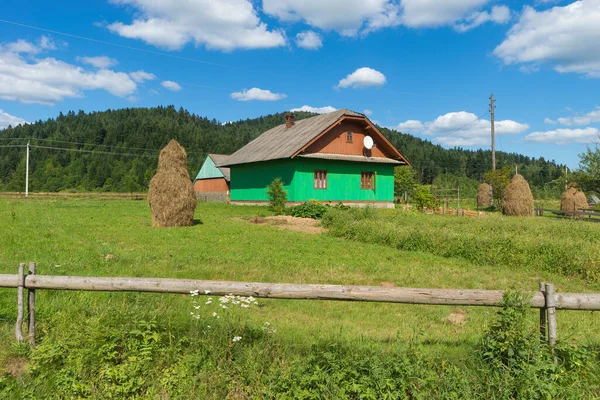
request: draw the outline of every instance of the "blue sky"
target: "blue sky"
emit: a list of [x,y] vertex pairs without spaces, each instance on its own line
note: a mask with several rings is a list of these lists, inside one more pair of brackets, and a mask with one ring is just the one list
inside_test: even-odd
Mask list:
[[4,3],[0,25],[0,127],[52,117],[69,110],[94,111],[126,107],[181,106],[197,114],[225,122],[298,108],[321,111],[344,108],[366,113],[379,124],[421,137],[448,147],[489,148],[489,94],[495,93],[497,149],[550,159],[576,167],[584,147],[597,142],[600,125],[600,0],[563,1],[423,0],[163,0],[25,1]]

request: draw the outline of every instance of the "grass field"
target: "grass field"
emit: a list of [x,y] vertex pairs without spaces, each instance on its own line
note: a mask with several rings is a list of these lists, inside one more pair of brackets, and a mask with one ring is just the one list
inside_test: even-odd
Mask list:
[[[150,214],[145,201],[93,199],[21,200],[0,200],[0,273],[15,273],[18,262],[37,261],[39,274],[63,275],[161,277],[297,283],[322,283],[368,285],[392,284],[409,287],[499,289],[515,288],[534,291],[539,280],[554,283],[560,292],[600,292],[600,285],[578,273],[569,274],[559,268],[544,268],[532,257],[518,255],[493,264],[485,257],[472,258],[457,253],[428,251],[428,247],[407,252],[395,243],[387,243],[360,236],[345,235],[338,230],[318,235],[282,230],[272,226],[251,224],[240,219],[269,213],[263,208],[200,203],[195,217],[202,222],[188,228],[158,229],[150,227]],[[411,344],[427,357],[467,363],[497,311],[492,308],[460,308],[467,320],[461,324],[450,322],[448,317],[457,311],[457,307],[401,305],[323,301],[260,300],[261,306],[236,316],[238,323],[262,327],[266,321],[277,331],[273,334],[288,357],[308,351],[314,343],[331,340],[353,343],[368,343],[384,351],[395,344]],[[85,327],[116,327],[154,320],[171,341],[197,338],[201,331],[190,316],[191,297],[178,295],[60,292],[42,291],[38,294],[38,315],[42,342],[45,335],[58,343],[70,336],[78,337],[87,331]],[[414,233],[428,228],[445,239],[486,233],[497,239],[468,251],[503,252],[507,243],[501,239],[511,232],[530,252],[535,244],[566,240],[574,250],[579,246],[592,257],[598,249],[600,226],[575,222],[538,218],[519,223],[496,217],[474,220],[449,216],[409,215],[382,212],[376,217]],[[0,297],[0,363],[4,365],[4,380],[16,376],[26,383],[29,371],[20,375],[9,371],[18,361],[26,372],[28,360],[37,356],[12,345],[16,313],[15,290],[1,289]],[[579,345],[599,345],[600,318],[592,312],[558,312],[559,334]],[[529,316],[533,324],[537,312],[532,310]],[[597,264],[585,268],[598,268]]]

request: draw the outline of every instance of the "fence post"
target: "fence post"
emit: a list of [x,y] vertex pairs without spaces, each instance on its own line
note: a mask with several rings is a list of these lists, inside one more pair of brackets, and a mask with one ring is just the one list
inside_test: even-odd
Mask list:
[[554,285],[549,283],[545,283],[545,303],[547,310],[548,337],[548,344],[553,347],[556,343],[557,337],[557,330],[556,313],[555,302]]
[[[540,336],[541,342],[545,342],[546,340],[546,308],[545,306],[541,308],[540,308],[539,312],[540,320]],[[544,282],[539,282],[539,289],[545,297],[545,286]]]
[[[35,346],[36,336],[35,313],[35,289],[28,289],[28,336],[29,342],[31,346]],[[36,262],[29,262],[29,275],[36,275]]]
[[24,315],[24,272],[25,264],[20,262],[18,269],[18,279],[17,302],[17,319],[15,333],[17,342],[21,342],[24,340],[22,331],[22,327]]

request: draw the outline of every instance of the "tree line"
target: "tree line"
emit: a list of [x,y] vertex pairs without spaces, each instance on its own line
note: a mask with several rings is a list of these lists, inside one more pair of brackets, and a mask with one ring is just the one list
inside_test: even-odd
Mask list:
[[[25,145],[28,139],[32,145],[30,157],[30,191],[111,191],[130,192],[145,191],[156,169],[159,150],[175,138],[188,152],[188,169],[191,177],[195,176],[208,153],[231,154],[265,131],[285,122],[285,112],[229,123],[225,123],[199,116],[181,108],[159,106],[152,108],[130,108],[87,113],[70,111],[66,114],[61,113],[55,118],[15,127],[9,127],[0,132],[0,191],[23,191],[25,183]],[[491,152],[482,150],[447,149],[416,137],[380,127],[382,133],[410,160],[417,183],[428,184],[441,179],[451,182],[468,179],[471,184],[482,181],[491,164]],[[549,183],[560,178],[565,167],[549,160],[500,151],[495,154],[499,168],[516,166],[532,187],[541,190]],[[294,114],[297,120],[314,116],[310,113],[301,112]]]

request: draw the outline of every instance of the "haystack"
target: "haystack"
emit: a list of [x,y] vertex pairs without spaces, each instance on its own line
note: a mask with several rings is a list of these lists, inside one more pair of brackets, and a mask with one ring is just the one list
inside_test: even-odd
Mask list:
[[491,191],[491,187],[490,185],[486,183],[482,183],[478,188],[476,202],[477,200],[477,206],[482,207],[490,207],[492,203]]
[[533,197],[528,183],[521,175],[517,174],[512,179],[510,184],[506,188],[503,195],[502,208],[503,214],[511,216],[532,216],[534,208],[533,203]]
[[588,204],[586,195],[582,192],[578,190],[574,187],[570,187],[561,195],[560,210],[563,211],[579,212],[581,208],[588,208]]
[[157,171],[150,182],[148,196],[149,205],[152,213],[152,226],[159,227],[191,226],[197,202],[192,183],[186,165],[186,153],[183,147],[175,140],[171,140],[167,146],[160,152]]

